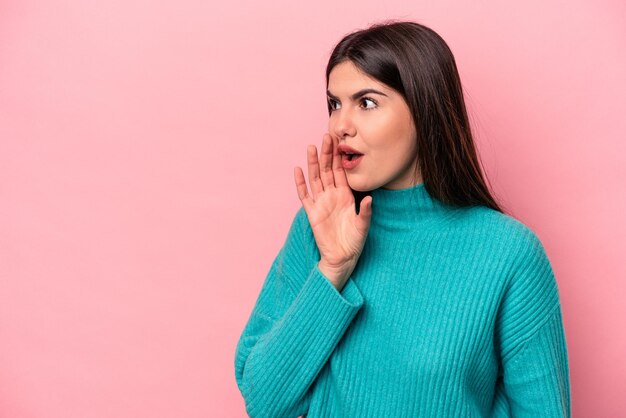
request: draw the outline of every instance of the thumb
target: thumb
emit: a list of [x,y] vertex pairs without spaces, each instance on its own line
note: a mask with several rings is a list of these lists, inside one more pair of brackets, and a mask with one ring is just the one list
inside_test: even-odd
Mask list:
[[362,220],[365,226],[369,225],[372,213],[372,208],[371,210],[372,202],[372,196],[366,196],[361,200],[360,204],[360,208],[358,217]]

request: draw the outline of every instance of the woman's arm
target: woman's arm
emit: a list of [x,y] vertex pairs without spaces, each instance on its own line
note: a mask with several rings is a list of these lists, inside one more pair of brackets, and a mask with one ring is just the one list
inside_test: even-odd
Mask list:
[[567,346],[558,288],[550,262],[540,241],[529,228],[525,241],[521,248],[521,256],[504,294],[498,320],[496,326],[496,334],[499,345],[502,365],[501,374],[501,382],[512,417],[571,417],[570,382]]
[[571,417],[570,404],[569,371],[566,343],[560,307],[558,305],[546,321],[522,347],[520,351],[503,366],[503,381],[511,412],[513,417],[567,417]]
[[234,364],[237,384],[244,398],[248,414],[252,417],[295,417],[307,412],[311,393],[309,389],[363,303],[362,295],[352,280],[348,279],[340,293],[321,272],[311,249],[315,242],[309,226],[304,209],[300,208],[293,221],[286,241],[272,264],[251,314],[237,344]]

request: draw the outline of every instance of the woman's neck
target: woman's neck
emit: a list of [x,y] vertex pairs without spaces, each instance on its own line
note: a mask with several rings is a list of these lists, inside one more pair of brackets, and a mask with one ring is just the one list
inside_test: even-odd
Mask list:
[[445,221],[454,212],[455,208],[445,204],[430,195],[427,190],[424,183],[420,183],[416,185],[400,189],[387,189],[381,188],[375,189],[369,192],[372,198],[372,224],[395,230],[398,229],[405,229],[414,225],[418,225],[425,226],[437,222]]

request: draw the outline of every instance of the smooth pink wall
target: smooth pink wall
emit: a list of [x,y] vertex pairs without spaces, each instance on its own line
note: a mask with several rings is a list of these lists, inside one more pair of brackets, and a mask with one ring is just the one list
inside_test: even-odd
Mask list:
[[319,145],[327,125],[323,71],[331,48],[345,33],[385,18],[411,19],[432,27],[445,38],[456,55],[483,162],[495,193],[514,214],[538,233],[554,266],[561,293],[571,366],[573,413],[579,417],[613,417],[626,415],[626,340],[625,189],[626,8],[622,1],[527,1],[523,2],[379,1],[264,2],[158,1],[6,0],[0,4],[0,416],[16,418],[161,417],[245,417],[244,403],[234,381],[233,351],[271,263],[284,240],[293,215],[300,206],[293,180],[293,166],[305,167],[307,144]]

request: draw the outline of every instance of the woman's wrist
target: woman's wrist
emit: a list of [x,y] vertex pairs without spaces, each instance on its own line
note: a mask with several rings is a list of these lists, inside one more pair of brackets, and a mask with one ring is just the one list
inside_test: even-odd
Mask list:
[[318,263],[318,268],[323,275],[333,284],[338,291],[342,290],[352,271],[352,269],[349,265],[343,266],[335,267],[327,265],[322,259]]

